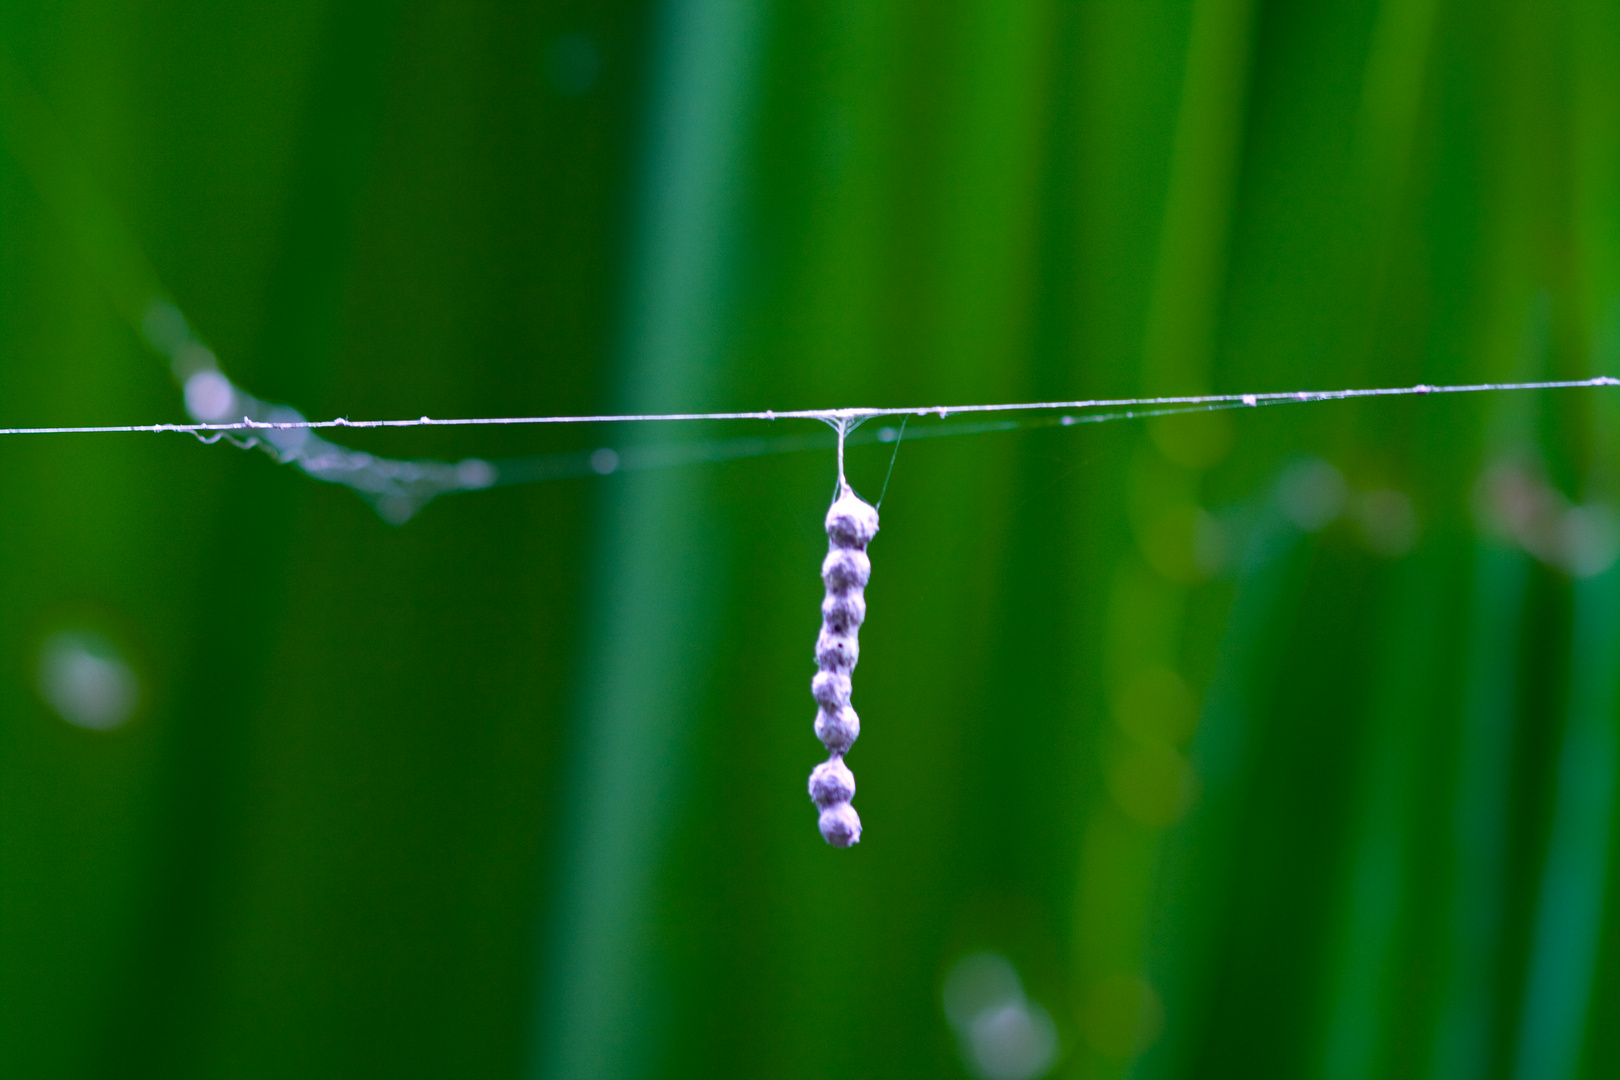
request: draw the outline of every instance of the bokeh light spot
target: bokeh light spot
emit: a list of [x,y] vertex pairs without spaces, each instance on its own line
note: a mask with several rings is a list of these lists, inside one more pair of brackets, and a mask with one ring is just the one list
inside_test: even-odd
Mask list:
[[1131,743],[1121,747],[1111,761],[1108,772],[1108,787],[1116,803],[1132,819],[1151,828],[1164,828],[1179,820],[1191,805],[1197,794],[1197,778],[1189,763],[1172,747],[1163,743],[1138,744]]
[[981,1080],[1032,1080],[1049,1072],[1056,1059],[1058,1046],[1055,1026],[1049,1013],[1038,1003],[1027,998],[1016,970],[1008,959],[995,952],[980,952],[963,957],[952,967],[945,984],[943,997],[946,1016],[955,1032],[966,1070]]
[[190,339],[190,331],[184,316],[174,305],[162,300],[154,300],[147,308],[142,319],[142,330],[153,347],[164,355],[172,355]]
[[1334,521],[1343,510],[1347,496],[1347,486],[1340,471],[1323,459],[1310,459],[1290,465],[1278,479],[1277,500],[1283,515],[1299,529],[1309,532],[1317,531]]
[[1224,567],[1230,546],[1224,527],[1203,509],[1190,503],[1170,506],[1153,515],[1139,534],[1139,547],[1146,561],[1165,578],[1181,584],[1194,584],[1204,580]]
[[1153,1044],[1162,1032],[1164,1019],[1162,1002],[1150,984],[1140,976],[1127,974],[1098,980],[1087,989],[1080,1011],[1081,1030],[1088,1044],[1103,1055],[1122,1060],[1135,1056]]
[[206,423],[216,423],[232,418],[235,404],[235,392],[229,380],[217,370],[200,370],[185,381],[184,395],[187,412],[198,421]]
[[1179,673],[1164,665],[1152,665],[1138,670],[1121,685],[1114,698],[1114,716],[1121,729],[1144,743],[1160,741],[1178,744],[1191,734],[1198,718],[1198,701]]
[[487,461],[470,457],[458,463],[456,467],[457,480],[464,487],[470,489],[481,489],[491,487],[496,479],[496,468]]
[[38,688],[41,696],[66,722],[82,728],[104,731],[122,726],[134,713],[139,697],[139,685],[135,672],[112,643],[103,636],[87,630],[64,630],[51,635],[42,645],[38,673]]

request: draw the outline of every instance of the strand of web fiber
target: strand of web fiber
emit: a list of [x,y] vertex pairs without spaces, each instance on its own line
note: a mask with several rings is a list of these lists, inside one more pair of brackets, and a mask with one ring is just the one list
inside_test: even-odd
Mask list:
[[860,818],[851,804],[856,789],[853,774],[842,759],[859,734],[860,720],[850,704],[853,671],[859,660],[858,634],[866,613],[864,589],[870,578],[870,560],[865,549],[879,528],[877,509],[860,499],[840,476],[839,491],[826,516],[825,527],[830,546],[821,568],[826,591],[822,606],[822,625],[816,647],[817,672],[812,681],[812,693],[818,705],[814,731],[830,752],[827,760],[813,769],[809,782],[810,796],[819,809],[819,828],[826,842],[837,847],[848,847],[859,841],[862,829]]

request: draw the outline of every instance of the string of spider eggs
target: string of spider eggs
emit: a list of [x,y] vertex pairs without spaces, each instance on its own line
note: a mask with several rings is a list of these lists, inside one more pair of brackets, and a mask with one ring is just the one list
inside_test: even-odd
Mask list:
[[824,522],[830,546],[820,569],[826,592],[821,606],[822,622],[815,649],[818,672],[812,677],[811,690],[818,707],[813,729],[830,756],[811,771],[808,788],[811,799],[819,809],[819,829],[827,844],[845,849],[860,841],[862,822],[851,803],[856,791],[854,775],[842,759],[860,733],[860,719],[850,704],[853,672],[859,660],[859,629],[866,616],[864,589],[870,578],[871,564],[866,548],[879,529],[878,509],[862,500],[847,483],[844,473],[844,441],[852,426],[846,417],[830,420],[838,435],[838,487]]

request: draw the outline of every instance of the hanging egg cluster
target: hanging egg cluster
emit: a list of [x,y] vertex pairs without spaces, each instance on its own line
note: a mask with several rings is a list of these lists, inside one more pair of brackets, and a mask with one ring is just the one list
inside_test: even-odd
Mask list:
[[809,782],[810,796],[820,810],[819,826],[824,839],[835,847],[849,847],[860,840],[861,821],[851,803],[856,791],[853,775],[842,758],[859,735],[860,720],[850,704],[851,677],[859,657],[858,631],[865,618],[864,589],[870,577],[870,561],[865,549],[880,527],[877,510],[859,498],[848,486],[843,484],[824,521],[830,548],[821,568],[826,591],[822,606],[822,626],[816,645],[817,672],[812,681],[812,693],[819,707],[814,732],[829,750],[829,758],[812,771]]

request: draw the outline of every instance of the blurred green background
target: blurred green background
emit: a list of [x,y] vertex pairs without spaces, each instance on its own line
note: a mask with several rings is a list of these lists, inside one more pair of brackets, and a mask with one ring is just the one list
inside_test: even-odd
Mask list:
[[[851,753],[867,835],[847,853],[823,845],[803,784],[820,753],[808,691],[833,464],[829,433],[807,422],[341,432],[344,443],[380,455],[450,461],[651,449],[727,459],[451,494],[395,526],[352,492],[251,453],[168,434],[0,438],[0,1072],[13,1077],[1259,1077],[1571,1080],[1620,1070],[1620,950],[1611,885],[1620,715],[1620,391],[1396,398],[941,438],[951,420],[909,424],[885,498],[856,691],[866,733]],[[937,404],[1620,375],[1620,5],[1605,1],[1075,0],[1048,3],[689,0],[608,4],[17,1],[0,6],[0,426],[183,422],[183,395],[143,320],[154,300],[174,304],[238,386],[316,417],[467,416]],[[851,446],[850,481],[875,499],[893,443]],[[805,434],[820,449],[763,455],[730,439]]]

